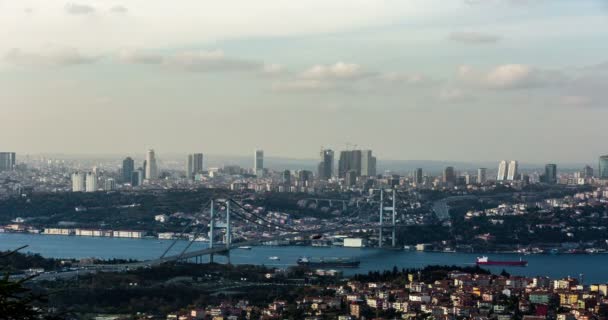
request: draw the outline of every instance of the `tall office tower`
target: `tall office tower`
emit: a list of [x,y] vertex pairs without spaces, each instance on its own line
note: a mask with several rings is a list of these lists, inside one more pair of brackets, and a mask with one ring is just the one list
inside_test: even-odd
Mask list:
[[111,191],[116,190],[116,183],[114,179],[112,178],[107,178],[104,183],[104,190],[107,191]]
[[348,186],[353,186],[356,184],[357,178],[359,175],[359,173],[355,170],[350,170],[346,172],[344,176],[345,180],[345,184]]
[[188,179],[194,179],[195,175],[203,172],[203,154],[201,153],[196,153],[188,155],[187,162],[187,175]]
[[282,174],[281,177],[281,181],[282,185],[286,187],[290,187],[291,185],[291,173],[289,170],[285,170]]
[[603,180],[608,179],[608,155],[604,155],[599,158],[599,168],[598,177]]
[[86,175],[86,182],[85,191],[88,192],[95,192],[98,190],[97,181],[97,176],[96,174],[92,172],[88,172]]
[[466,185],[470,185],[474,183],[473,176],[468,173],[467,172],[464,176],[465,183]]
[[418,168],[414,171],[413,178],[413,182],[417,185],[419,185],[423,183],[423,170],[422,168]]
[[351,171],[355,171],[356,177],[361,176],[362,170],[362,150],[352,150],[348,151],[340,151],[340,157],[338,165],[338,173],[340,178],[345,178],[347,172]]
[[131,184],[133,187],[142,185],[144,178],[144,172],[143,168],[140,167],[132,173],[131,180]]
[[319,179],[325,180],[329,180],[333,176],[334,158],[334,151],[330,149],[325,149],[320,152],[321,161],[318,168],[318,175]]
[[517,180],[518,174],[518,162],[513,160],[509,162],[507,177],[507,180],[512,181]]
[[313,180],[313,174],[311,171],[307,170],[300,170],[298,173],[298,186],[301,187],[308,187],[312,186]]
[[261,178],[264,174],[264,151],[260,149],[256,149],[254,153],[254,158],[253,173]]
[[156,180],[158,177],[158,171],[157,164],[155,156],[155,150],[151,149],[147,151],[146,158],[146,167],[145,178],[149,180]]
[[450,183],[455,184],[456,182],[456,176],[455,172],[454,167],[450,166],[446,167],[445,167],[443,175],[443,182],[446,183]]
[[73,173],[71,178],[72,180],[72,191],[75,192],[82,192],[86,191],[86,176],[84,172],[77,172]]
[[507,179],[507,161],[503,160],[499,163],[497,178],[497,181],[503,181]]
[[12,152],[0,152],[0,172],[3,171],[9,171],[14,169],[15,168],[16,160],[16,153]]
[[128,157],[123,160],[122,165],[122,182],[125,183],[129,183],[131,182],[131,178],[134,171],[134,160],[130,157]]
[[545,167],[544,182],[550,184],[556,184],[557,182],[557,165],[555,164],[547,164]]
[[593,176],[593,168],[591,166],[587,165],[583,168],[582,174],[584,178],[592,178]]
[[487,169],[485,168],[479,168],[478,170],[477,179],[477,183],[480,184],[485,184],[487,180]]
[[145,159],[142,164],[143,172],[142,176],[141,176],[144,181],[146,178],[147,166],[147,162]]
[[365,150],[361,151],[361,171],[360,175],[363,176],[375,176],[376,174],[376,159],[372,154],[372,150]]

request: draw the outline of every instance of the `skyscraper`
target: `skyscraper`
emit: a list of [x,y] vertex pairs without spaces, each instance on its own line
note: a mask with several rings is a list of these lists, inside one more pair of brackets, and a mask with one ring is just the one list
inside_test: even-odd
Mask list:
[[450,166],[446,167],[445,167],[443,175],[443,182],[446,183],[450,183],[455,184],[456,180],[456,176],[454,167]]
[[72,180],[72,191],[75,192],[84,192],[86,189],[86,176],[84,172],[77,172],[73,173],[71,178]]
[[485,168],[479,168],[478,170],[477,179],[477,183],[480,184],[485,184],[487,180],[487,169]]
[[604,155],[599,158],[599,168],[598,177],[601,179],[608,179],[608,155]]
[[0,172],[3,171],[9,171],[14,169],[16,161],[16,153],[12,152],[0,152]]
[[557,165],[555,164],[547,164],[545,167],[544,182],[550,184],[556,184],[557,182]]
[[140,167],[132,173],[131,182],[131,184],[133,187],[142,185],[144,178],[144,169]]
[[513,160],[509,162],[507,177],[507,180],[512,181],[517,180],[518,174],[518,162]]
[[88,192],[95,192],[98,190],[97,181],[97,175],[93,172],[88,172],[86,175],[86,180],[85,191]]
[[301,187],[308,187],[312,186],[313,179],[313,175],[311,171],[305,170],[300,170],[298,173],[298,186]]
[[254,158],[253,173],[260,177],[264,175],[264,151],[260,149],[256,149],[254,153]]
[[282,174],[281,179],[282,177],[282,185],[286,188],[290,188],[291,184],[291,173],[289,170],[285,170]]
[[423,183],[423,170],[422,168],[418,168],[414,171],[413,178],[413,182],[417,185],[419,185]]
[[126,183],[130,183],[131,182],[131,178],[134,171],[134,160],[130,157],[128,157],[123,160],[122,167],[122,182]]
[[107,191],[112,191],[116,189],[116,183],[114,179],[112,178],[107,178],[104,183],[104,190]]
[[318,175],[319,179],[325,180],[329,180],[333,176],[334,158],[334,151],[329,149],[325,149],[320,152],[321,161],[318,167]]
[[146,160],[146,171],[145,173],[146,179],[151,180],[156,180],[158,177],[158,171],[157,164],[155,156],[155,150],[151,149],[147,151]]
[[593,176],[593,168],[591,166],[587,165],[583,168],[582,174],[584,178],[592,178]]
[[347,151],[340,151],[340,157],[338,165],[338,173],[340,178],[346,178],[346,173],[350,171],[354,171],[356,176],[361,176],[362,168],[361,164],[362,164],[362,150],[351,150]]
[[505,181],[507,178],[507,161],[503,160],[499,163],[497,178],[497,181]]
[[376,174],[376,158],[372,156],[372,151],[370,150],[364,150],[359,152],[361,152],[361,171],[360,175],[363,176],[375,176]]
[[203,154],[201,153],[196,153],[188,155],[187,162],[187,178],[190,179],[194,179],[195,175],[203,172]]

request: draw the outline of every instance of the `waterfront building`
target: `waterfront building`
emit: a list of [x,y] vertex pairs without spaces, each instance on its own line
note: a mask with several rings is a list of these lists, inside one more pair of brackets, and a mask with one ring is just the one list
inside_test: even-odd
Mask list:
[[128,157],[123,160],[122,165],[122,182],[126,183],[130,183],[131,182],[131,178],[134,171],[134,160],[130,157]]
[[330,149],[323,149],[320,153],[321,161],[318,167],[318,175],[319,179],[324,180],[330,180],[334,173],[334,151]]
[[149,149],[151,150],[148,150],[146,155],[145,170],[145,179],[150,180],[156,180],[158,177],[158,170],[157,163],[155,155],[155,151],[153,149]]
[[0,152],[0,172],[13,170],[15,168],[16,160],[16,153],[12,152]]
[[77,172],[73,173],[71,178],[72,182],[72,191],[75,192],[84,192],[86,189],[86,174],[83,172]]
[[203,172],[203,154],[201,153],[195,153],[193,154],[189,154],[187,158],[187,171],[186,169],[188,179],[194,179],[195,175]]

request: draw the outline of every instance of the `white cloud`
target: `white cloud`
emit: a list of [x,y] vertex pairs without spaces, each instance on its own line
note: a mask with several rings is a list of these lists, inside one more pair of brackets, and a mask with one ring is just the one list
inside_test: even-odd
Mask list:
[[286,72],[286,68],[283,65],[274,63],[275,64],[264,64],[264,65],[262,69],[262,73],[269,75],[277,75]]
[[450,40],[467,44],[486,44],[495,43],[501,40],[503,37],[496,35],[477,32],[452,32],[448,37],[449,41]]
[[348,80],[359,79],[373,74],[372,73],[363,71],[362,67],[358,64],[341,62],[338,62],[332,65],[316,65],[301,73],[300,77],[304,79],[331,80]]
[[111,13],[120,14],[124,14],[128,13],[128,9],[126,7],[119,5],[118,5],[111,7],[110,10]]
[[459,88],[443,88],[439,93],[438,98],[442,101],[451,103],[454,102],[467,101],[472,99],[472,97],[467,93],[461,89]]
[[335,84],[330,82],[314,79],[296,79],[294,80],[282,81],[274,83],[272,86],[272,91],[285,92],[311,92],[326,91],[331,90],[336,88]]
[[48,46],[36,52],[27,52],[17,48],[13,48],[6,53],[4,57],[7,62],[17,65],[30,66],[66,66],[84,64],[88,64],[96,62],[99,58],[98,56],[88,56],[83,54],[74,48],[68,47]]
[[438,81],[427,76],[423,74],[409,74],[397,72],[388,72],[380,75],[379,79],[390,83],[403,84],[411,86],[426,86],[438,83]]
[[500,89],[510,89],[527,88],[551,85],[560,83],[564,81],[564,76],[562,73],[555,71],[550,71],[519,64],[510,64],[496,67],[487,74],[484,80],[486,85],[491,88]]
[[65,10],[68,14],[77,15],[85,15],[95,13],[96,9],[90,5],[73,3],[69,3],[65,5]]
[[148,52],[140,50],[135,50],[131,49],[129,50],[122,50],[118,55],[118,60],[124,63],[135,64],[158,64],[162,63],[164,58],[162,55]]

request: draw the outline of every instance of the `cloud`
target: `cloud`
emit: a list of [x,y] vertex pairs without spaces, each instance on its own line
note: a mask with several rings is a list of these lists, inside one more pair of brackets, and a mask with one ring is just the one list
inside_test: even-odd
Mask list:
[[277,75],[282,74],[286,72],[286,68],[283,65],[279,64],[264,64],[263,68],[262,69],[262,73],[268,75]]
[[262,64],[255,61],[226,57],[222,50],[215,50],[213,51],[188,51],[175,54],[165,59],[165,64],[187,71],[197,72],[216,71],[243,71],[258,70],[262,68]]
[[390,72],[388,73],[384,73],[379,76],[379,79],[390,83],[399,84],[403,84],[411,86],[427,86],[435,84],[440,82],[427,76],[423,74],[408,74],[397,72]]
[[352,63],[338,62],[332,65],[316,65],[301,73],[300,77],[304,79],[329,80],[347,80],[360,79],[372,75],[372,73],[363,71],[360,65]]
[[159,64],[163,62],[164,57],[159,54],[151,53],[139,50],[122,50],[118,55],[118,60],[121,62],[131,64]]
[[332,90],[336,88],[336,84],[331,82],[313,79],[297,79],[293,80],[275,82],[272,86],[272,90],[280,92],[312,92],[327,91]]
[[467,93],[466,92],[459,88],[443,88],[439,93],[438,97],[440,101],[448,102],[451,103],[456,102],[467,101],[472,100],[472,97]]
[[573,95],[569,95],[565,96],[560,97],[560,103],[563,105],[577,107],[585,107],[591,105],[593,101],[594,100],[589,97],[585,96]]
[[69,3],[65,5],[65,10],[68,14],[77,15],[86,15],[90,14],[95,13],[96,9],[93,7],[89,5],[83,4]]
[[116,6],[111,7],[109,11],[112,13],[119,14],[124,14],[128,13],[128,9],[125,7],[120,5],[116,5]]
[[76,48],[66,47],[49,46],[40,50],[39,52],[27,52],[17,48],[13,48],[6,53],[4,57],[6,61],[16,65],[30,66],[34,65],[47,66],[65,66],[95,63],[100,58],[97,56],[88,56],[81,53]]
[[467,44],[488,44],[495,43],[501,40],[502,38],[501,36],[495,35],[476,32],[452,32],[448,37],[449,40]]
[[485,77],[484,82],[488,87],[496,89],[516,89],[536,87],[558,84],[564,81],[565,77],[561,72],[545,70],[524,65],[518,64],[508,64],[499,66],[490,71]]

